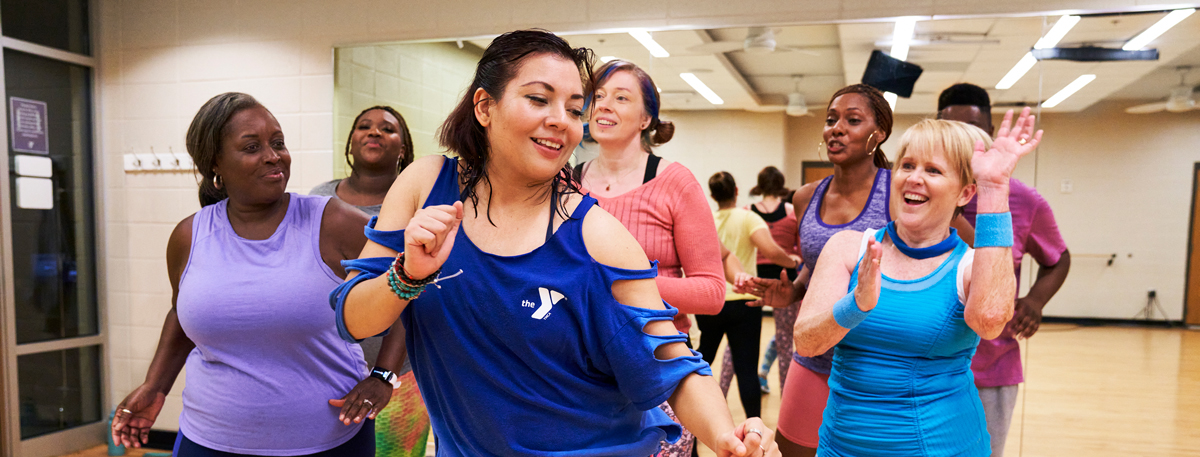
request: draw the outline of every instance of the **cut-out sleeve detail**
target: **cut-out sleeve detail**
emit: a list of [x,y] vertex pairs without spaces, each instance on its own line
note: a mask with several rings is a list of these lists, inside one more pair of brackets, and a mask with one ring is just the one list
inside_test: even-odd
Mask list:
[[[329,294],[329,302],[335,313],[336,326],[339,336],[344,340],[350,342],[359,342],[363,340],[355,338],[349,333],[346,327],[344,313],[345,301],[352,288],[364,281],[378,277],[386,272],[395,258],[390,257],[375,257],[342,261],[341,263],[348,273],[352,271],[358,271],[358,275],[342,283]],[[386,330],[376,336],[382,336],[388,334],[390,330]]]
[[402,252],[405,246],[404,235],[404,229],[388,231],[377,230],[374,228],[378,220],[378,216],[373,216],[365,227],[364,232],[367,238],[372,241],[383,246],[398,252]]
[[665,402],[683,379],[692,373],[711,376],[711,369],[698,352],[690,351],[692,355],[663,360],[656,359],[655,350],[664,344],[684,343],[688,336],[677,331],[674,335],[651,335],[644,332],[645,326],[653,321],[671,321],[677,313],[676,309],[667,305],[666,309],[654,310],[621,305],[616,311],[621,318],[626,318],[625,324],[619,328],[604,348],[606,358],[620,390],[640,410],[649,410]]
[[601,267],[600,270],[608,283],[619,280],[629,280],[652,279],[656,278],[658,274],[658,260],[652,260],[649,269],[627,269],[619,268],[597,263]]

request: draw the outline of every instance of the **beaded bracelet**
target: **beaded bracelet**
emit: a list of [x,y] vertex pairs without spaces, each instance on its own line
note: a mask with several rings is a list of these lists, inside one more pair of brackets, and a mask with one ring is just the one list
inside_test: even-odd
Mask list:
[[403,268],[404,253],[400,252],[397,256],[388,271],[388,282],[392,291],[398,298],[410,301],[416,299],[425,288],[425,286],[435,281],[441,270],[440,268],[427,277],[419,280],[411,278]]

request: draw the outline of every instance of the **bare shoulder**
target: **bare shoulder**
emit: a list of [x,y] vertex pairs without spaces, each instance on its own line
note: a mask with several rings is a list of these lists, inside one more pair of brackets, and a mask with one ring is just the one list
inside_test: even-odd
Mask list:
[[169,276],[173,285],[177,286],[179,278],[188,262],[192,245],[193,233],[193,222],[196,214],[192,214],[179,222],[173,230],[169,238],[166,253],[166,259]]
[[811,182],[797,189],[793,197],[792,202],[793,208],[803,211],[807,208],[815,192],[817,186],[817,182]]
[[599,263],[617,268],[628,269],[645,269],[650,267],[649,260],[638,242],[620,221],[599,206],[594,206],[588,211],[583,220],[582,231],[584,244],[589,254]]
[[420,208],[436,182],[444,163],[448,163],[443,155],[434,154],[417,159],[404,169],[393,184],[385,197],[380,213],[377,228],[381,230],[396,230],[405,227],[415,211]]
[[323,245],[330,241],[336,242],[339,246],[339,251],[352,252],[355,257],[366,241],[363,229],[369,220],[368,215],[355,207],[337,198],[330,198],[325,207],[323,213],[321,227],[321,241]]
[[851,270],[858,259],[858,252],[862,243],[864,232],[849,230],[843,230],[833,235],[828,241],[821,252],[821,259],[828,255],[832,258],[836,258],[842,260]]

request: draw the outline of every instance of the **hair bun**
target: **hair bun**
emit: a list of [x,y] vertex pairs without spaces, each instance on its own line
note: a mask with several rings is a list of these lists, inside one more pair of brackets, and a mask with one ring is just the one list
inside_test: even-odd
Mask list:
[[654,130],[652,138],[654,146],[666,143],[672,139],[675,131],[675,127],[673,122],[660,120]]

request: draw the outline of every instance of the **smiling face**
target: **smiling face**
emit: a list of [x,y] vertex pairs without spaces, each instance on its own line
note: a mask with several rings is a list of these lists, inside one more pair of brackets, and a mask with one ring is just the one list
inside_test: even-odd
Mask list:
[[477,90],[475,96],[475,117],[487,131],[490,155],[488,166],[490,176],[510,175],[517,179],[541,182],[550,180],[561,170],[582,138],[582,114],[585,98],[579,69],[572,61],[546,54],[538,54],[524,58],[514,78],[507,85],[500,100],[494,100],[482,89]]
[[958,208],[967,204],[975,194],[975,185],[972,181],[970,163],[973,148],[976,141],[990,142],[981,130],[960,122],[933,120],[925,120],[915,125],[906,132],[901,141],[897,162],[893,170],[890,206],[894,209],[898,224],[910,229],[948,227]]
[[286,147],[280,124],[266,108],[257,106],[242,110],[232,116],[226,126],[220,152],[216,158],[214,170],[221,178],[222,184],[231,199],[241,200],[248,204],[276,202],[284,194],[290,174],[290,155]]
[[350,138],[351,145],[350,152],[354,159],[355,166],[365,165],[375,167],[395,168],[403,155],[408,153],[403,148],[403,133],[401,133],[399,120],[393,115],[385,110],[376,109],[368,111],[360,116],[355,125]]
[[594,100],[594,108],[589,126],[591,136],[602,145],[622,146],[639,140],[642,131],[649,126],[651,119],[644,106],[644,100],[637,77],[629,71],[616,71],[597,90]]
[[828,107],[823,136],[830,161],[836,164],[852,163],[868,157],[868,152],[873,149],[885,139],[884,132],[877,126],[869,100],[865,96],[855,93],[846,93],[835,98]]

